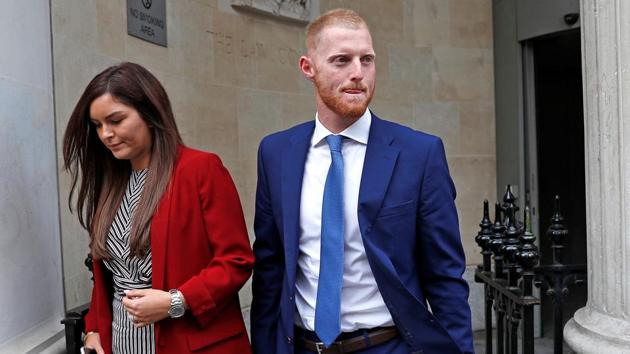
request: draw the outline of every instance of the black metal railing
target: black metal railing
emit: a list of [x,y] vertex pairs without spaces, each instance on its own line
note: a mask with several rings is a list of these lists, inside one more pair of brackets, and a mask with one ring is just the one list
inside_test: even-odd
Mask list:
[[[535,245],[536,238],[532,232],[530,207],[525,207],[523,223],[518,221],[517,214],[519,208],[516,203],[517,199],[508,184],[502,203],[495,203],[495,222],[490,221],[488,200],[484,201],[483,217],[479,225],[480,229],[475,239],[482,250],[483,264],[478,266],[475,272],[475,281],[484,284],[485,308],[486,354],[493,354],[493,346],[498,354],[517,354],[519,345],[519,327],[521,332],[520,343],[522,354],[531,354],[535,353],[534,340],[534,306],[541,304],[540,298],[533,295],[533,286],[542,287],[546,295],[552,297],[554,310],[554,354],[561,354],[563,345],[562,330],[562,305],[568,294],[570,285],[584,283],[586,268],[585,264],[575,265],[565,265],[561,263],[562,243],[568,234],[559,209],[559,197],[556,197],[551,225],[546,234],[552,240],[553,265],[537,266],[540,255],[538,249]],[[493,338],[493,313],[496,320],[496,338]]]
[[569,233],[564,224],[564,220],[560,212],[560,198],[556,196],[554,202],[554,213],[551,219],[551,224],[546,233],[552,244],[552,264],[548,265],[542,265],[535,268],[536,278],[535,285],[543,290],[544,294],[552,299],[553,310],[554,344],[554,354],[561,354],[563,350],[563,305],[570,292],[569,288],[573,285],[582,285],[586,284],[587,274],[587,268],[586,264],[563,264],[562,254],[565,247],[563,244],[568,237]]
[[[66,350],[67,354],[80,354],[80,349],[82,346],[82,333],[84,332],[85,326],[84,318],[89,309],[89,303],[88,303],[66,311],[65,318],[61,320],[65,330]],[[93,267],[92,258],[89,253],[84,262],[85,265],[92,274],[93,272]],[[93,275],[91,279],[93,280]]]

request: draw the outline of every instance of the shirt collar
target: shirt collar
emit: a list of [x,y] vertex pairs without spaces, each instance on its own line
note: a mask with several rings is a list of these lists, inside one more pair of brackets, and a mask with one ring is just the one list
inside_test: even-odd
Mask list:
[[[369,109],[366,109],[365,113],[351,125],[338,134],[363,144],[367,144],[368,140],[372,117]],[[327,129],[320,121],[316,112],[315,123],[315,127],[311,141],[311,146],[315,146],[319,144],[329,135],[335,134]]]

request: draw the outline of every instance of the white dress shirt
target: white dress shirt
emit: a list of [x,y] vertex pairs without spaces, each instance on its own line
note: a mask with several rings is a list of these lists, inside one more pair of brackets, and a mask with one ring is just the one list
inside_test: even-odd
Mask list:
[[[393,321],[379,291],[368,261],[360,232],[357,209],[360,184],[371,122],[371,112],[368,110],[352,125],[338,134],[345,136],[342,150],[344,165],[344,269],[340,311],[342,332],[351,332],[359,329],[383,326],[393,326]],[[330,150],[325,138],[333,133],[323,126],[316,115],[314,132],[306,159],[302,186],[300,210],[300,231],[298,265],[296,283],[296,325],[314,332],[315,313],[320,263],[321,216],[324,186],[331,161]]]

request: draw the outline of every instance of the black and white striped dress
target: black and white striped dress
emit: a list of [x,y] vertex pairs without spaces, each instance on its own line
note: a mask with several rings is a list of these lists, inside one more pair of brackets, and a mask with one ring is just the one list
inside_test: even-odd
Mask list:
[[131,317],[123,307],[122,300],[125,295],[123,290],[140,289],[148,289],[152,287],[152,261],[150,249],[144,257],[140,258],[130,255],[129,239],[132,217],[141,195],[147,174],[147,169],[132,172],[126,190],[125,194],[108,234],[107,247],[112,259],[104,262],[113,275],[114,293],[112,307],[113,311],[112,332],[112,354],[118,354],[155,353],[154,324],[139,328],[134,327]]

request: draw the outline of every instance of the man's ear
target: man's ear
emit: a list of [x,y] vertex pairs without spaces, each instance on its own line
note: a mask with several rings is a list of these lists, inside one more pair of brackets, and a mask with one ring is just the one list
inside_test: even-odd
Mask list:
[[313,79],[315,75],[315,71],[313,63],[311,58],[308,57],[304,55],[300,57],[299,61],[299,65],[302,72],[305,78],[311,81],[313,81]]

